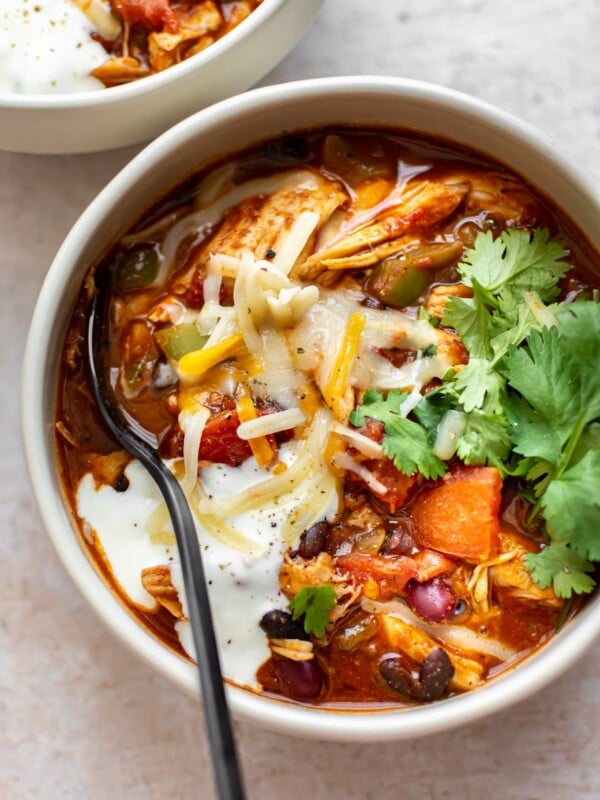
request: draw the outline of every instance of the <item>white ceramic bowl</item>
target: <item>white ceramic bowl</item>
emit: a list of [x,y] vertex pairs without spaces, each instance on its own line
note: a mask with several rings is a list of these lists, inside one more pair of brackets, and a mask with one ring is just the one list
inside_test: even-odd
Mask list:
[[[558,154],[538,132],[495,109],[469,97],[442,88],[407,80],[359,77],[314,80],[259,89],[204,110],[176,126],[141,152],[102,192],[80,218],[57,255],[44,284],[33,319],[24,362],[22,414],[26,455],[35,496],[54,546],[75,583],[109,628],[142,658],[187,693],[197,695],[195,669],[159,643],[140,626],[99,578],[83,551],[65,507],[58,482],[52,434],[52,424],[60,345],[84,272],[127,227],[157,198],[179,181],[217,157],[287,131],[339,123],[403,127],[448,138],[492,156],[511,167],[560,204],[600,251],[600,192]],[[600,594],[543,649],[513,670],[475,692],[410,710],[373,712],[340,712],[320,710],[262,697],[232,686],[228,690],[233,712],[268,729],[303,736],[334,740],[388,740],[431,733],[471,721],[512,704],[548,683],[577,659],[600,632]]]
[[259,80],[287,54],[308,28],[324,0],[265,0],[250,16],[228,34],[200,53],[164,71],[137,81],[108,89],[64,94],[0,94],[0,149],[28,153],[79,153],[105,150],[148,141],[193,112],[247,89]]

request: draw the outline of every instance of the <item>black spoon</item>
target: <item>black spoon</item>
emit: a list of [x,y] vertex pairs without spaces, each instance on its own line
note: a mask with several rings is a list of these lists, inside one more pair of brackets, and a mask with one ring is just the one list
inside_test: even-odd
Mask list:
[[87,357],[95,400],[105,422],[121,446],[140,461],[152,476],[163,496],[172,521],[181,562],[189,616],[197,658],[201,694],[203,701],[217,792],[220,800],[244,800],[245,796],[221,671],[206,582],[196,530],[187,500],[177,480],[158,455],[154,436],[125,415],[117,404],[112,386],[107,379],[105,358],[108,345],[108,305],[111,274],[107,271],[100,275],[95,275],[97,290],[90,307],[87,332]]

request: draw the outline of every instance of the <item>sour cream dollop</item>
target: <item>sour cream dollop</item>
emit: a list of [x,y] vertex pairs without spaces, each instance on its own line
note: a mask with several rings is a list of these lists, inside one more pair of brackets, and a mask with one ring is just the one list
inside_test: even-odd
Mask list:
[[90,35],[94,29],[89,19],[72,0],[0,0],[0,93],[29,94],[67,93],[103,89],[103,84],[89,73],[107,59],[107,54],[102,45],[92,39]]
[[[196,519],[196,523],[224,675],[239,685],[256,688],[256,671],[269,655],[266,638],[259,626],[260,618],[269,610],[286,607],[288,601],[280,591],[278,577],[283,554],[288,547],[283,534],[286,523],[301,503],[306,503],[305,486],[263,507],[246,511],[226,520],[228,524],[257,545],[253,554],[239,552],[212,535]],[[79,485],[76,499],[78,512],[86,527],[94,531],[115,579],[133,603],[146,608],[154,607],[154,599],[141,587],[141,568],[163,564],[170,565],[172,582],[186,611],[183,583],[176,547],[165,543],[149,530],[151,517],[162,501],[157,487],[139,462],[132,460],[125,472],[129,485],[126,491],[118,492],[109,486],[96,487],[91,475],[84,476]],[[217,464],[202,469],[201,482],[205,491],[213,498],[225,498],[267,479],[271,473],[258,467],[252,457],[236,468]],[[332,482],[318,503],[310,498],[315,507],[315,520],[333,517],[337,511],[338,497]],[[184,650],[194,658],[194,652],[189,621],[178,621],[175,627]],[[290,460],[291,454],[284,444],[279,453],[281,460]]]

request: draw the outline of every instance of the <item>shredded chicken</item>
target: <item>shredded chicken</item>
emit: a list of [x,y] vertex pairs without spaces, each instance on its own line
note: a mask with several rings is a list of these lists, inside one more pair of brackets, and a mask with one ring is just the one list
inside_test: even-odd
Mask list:
[[162,71],[212,44],[216,40],[210,34],[216,32],[223,23],[223,17],[219,8],[212,0],[206,1],[190,8],[174,9],[178,22],[179,29],[175,34],[167,31],[152,32],[148,38],[148,53],[150,65],[154,72]]
[[326,269],[341,269],[371,266],[384,258],[397,252],[418,241],[414,236],[415,232],[429,227],[441,221],[452,214],[463,200],[469,188],[469,183],[450,184],[423,180],[410,185],[395,206],[387,210],[374,220],[355,228],[325,249],[317,251],[296,268],[295,276],[303,280],[314,280]]
[[141,580],[144,588],[156,601],[160,605],[167,609],[176,619],[181,620],[186,619],[183,611],[176,588],[172,585],[170,567],[165,565],[144,568],[141,573]]
[[263,0],[241,0],[227,13],[216,0],[197,0],[193,3],[184,3],[173,5],[167,0],[111,0],[112,12],[97,0],[74,0],[88,16],[97,32],[105,41],[111,55],[107,60],[93,71],[92,75],[109,87],[133,81],[164,70],[204,50],[239,24],[260,4]]
[[346,575],[336,572],[332,557],[323,551],[314,559],[304,559],[299,556],[292,557],[289,551],[285,555],[280,571],[279,580],[281,589],[286,596],[291,599],[304,587],[311,586],[331,585],[335,590],[337,598],[336,606],[330,613],[331,623],[341,618],[347,613],[348,609],[358,601],[362,591],[361,587]]
[[470,185],[469,191],[465,199],[465,211],[467,215],[476,215],[483,212],[502,218],[507,226],[514,227],[526,227],[534,225],[540,221],[542,211],[539,203],[518,179],[506,175],[502,175],[489,172],[470,172],[464,175],[460,174],[455,176],[455,180],[460,181],[468,180]]
[[472,297],[473,292],[470,288],[461,283],[455,284],[446,284],[435,286],[432,288],[427,298],[425,306],[429,316],[440,319],[444,316],[446,304],[451,297],[456,297],[465,298]]
[[[381,627],[389,642],[390,651],[400,651],[406,654],[417,663],[422,663],[432,651],[441,646],[433,638],[420,629],[407,623],[395,616],[381,613],[380,618]],[[484,667],[476,661],[457,654],[449,648],[444,648],[455,670],[449,684],[452,689],[466,691],[474,688],[483,682]]]
[[135,80],[149,76],[151,73],[150,69],[147,67],[135,57],[125,55],[112,57],[91,72],[92,76],[101,81],[107,87],[111,87],[134,81]]
[[295,661],[307,661],[314,659],[314,647],[311,641],[300,639],[283,639],[269,638],[269,645],[273,654]]
[[474,612],[481,616],[488,616],[499,611],[492,603],[492,589],[496,587],[521,602],[530,602],[553,608],[561,607],[562,602],[554,593],[552,588],[542,589],[533,581],[530,572],[526,569],[524,561],[527,554],[536,550],[524,536],[514,532],[500,531],[500,551],[497,557],[475,567],[466,585]]
[[126,450],[117,450],[107,454],[90,454],[89,461],[91,470],[96,486],[109,485],[113,486],[115,482],[122,474],[125,467],[131,459],[131,455]]
[[487,562],[477,565],[474,569],[466,585],[466,590],[469,592],[471,600],[471,606],[474,613],[481,617],[485,617],[498,612],[498,608],[492,606],[490,575],[490,568],[501,565],[513,559],[518,555],[515,551],[509,551]]
[[525,556],[534,549],[525,538],[516,533],[504,531],[500,533],[500,548],[503,553],[508,551],[514,554],[512,558],[490,566],[490,578],[495,586],[522,602],[529,602],[553,608],[561,607],[563,601],[557,597],[551,587],[543,589],[532,580],[531,573],[525,568]]
[[[214,237],[208,241],[202,249],[200,259],[210,253],[240,257],[244,250],[249,250],[258,258],[265,258],[269,253],[277,254],[286,238],[293,223],[302,212],[309,211],[319,215],[319,227],[348,196],[337,181],[330,180],[313,171],[306,170],[306,181],[285,186],[269,195],[260,195],[245,200],[229,211]],[[314,247],[314,234],[307,242],[303,252],[308,252]]]

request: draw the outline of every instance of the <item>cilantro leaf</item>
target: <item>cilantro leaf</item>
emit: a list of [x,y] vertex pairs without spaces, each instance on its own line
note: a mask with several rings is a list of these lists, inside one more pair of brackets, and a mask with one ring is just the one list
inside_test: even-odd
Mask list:
[[508,397],[505,410],[511,426],[511,437],[517,452],[525,456],[535,456],[557,465],[562,448],[574,430],[581,409],[580,376],[566,354],[557,328],[531,332],[524,347],[512,348],[503,363],[509,386],[520,394],[522,398]]
[[422,398],[418,404],[412,411],[413,415],[428,434],[428,439],[432,447],[435,442],[438,427],[445,414],[456,407],[456,398],[451,394],[438,389],[430,392]]
[[533,409],[522,397],[512,394],[507,397],[505,404],[505,413],[509,424],[510,436],[515,452],[530,458],[541,459],[556,466],[563,442],[561,434],[554,426],[552,416],[546,416]]
[[504,287],[497,297],[497,307],[492,315],[490,335],[490,346],[494,365],[498,363],[508,351],[510,347],[518,345],[525,340],[533,330],[541,330],[541,326],[531,310],[530,306],[524,299],[524,294],[509,287]]
[[334,589],[330,584],[316,586],[304,586],[291,600],[289,604],[294,621],[304,616],[304,629],[307,634],[313,633],[317,638],[322,638],[330,622],[329,613],[335,606],[337,597]]
[[550,241],[548,230],[540,229],[531,234],[527,231],[507,230],[495,239],[491,232],[478,234],[472,248],[467,250],[458,268],[464,283],[473,289],[473,298],[452,297],[448,300],[442,322],[458,332],[469,352],[470,360],[466,368],[460,371],[454,380],[460,401],[467,412],[477,409],[485,409],[486,413],[501,414],[504,391],[504,380],[497,366],[511,348],[519,344],[534,330],[539,330],[541,326],[525,298],[525,292],[536,292],[542,300],[550,300],[558,294],[557,281],[569,270],[569,264],[562,259],[568,254],[558,242]]
[[568,254],[561,244],[551,240],[547,229],[536,229],[532,235],[527,231],[511,229],[505,231],[495,239],[491,232],[477,234],[472,250],[467,250],[458,268],[465,284],[472,287],[474,279],[485,289],[494,294],[498,293],[505,285],[510,284],[513,289],[523,291],[537,291],[543,301],[552,299],[559,294],[557,283],[569,270],[569,264],[563,260]]
[[570,543],[571,548],[582,556],[594,560],[600,560],[600,498],[598,492],[600,485],[600,450],[590,450],[577,463],[549,482],[541,501],[544,516],[547,521],[550,535],[553,540]]
[[502,375],[494,370],[490,362],[483,358],[470,358],[468,364],[458,372],[454,382],[454,388],[465,411],[469,412],[483,407],[488,413],[497,414],[502,414],[502,398],[505,387],[505,381]]
[[586,420],[591,421],[600,416],[600,371],[592,358],[598,355],[600,348],[600,304],[592,301],[581,301],[569,305],[564,304],[558,314],[561,346],[567,360],[578,374],[581,403],[587,405]]
[[433,454],[430,441],[426,431],[417,423],[402,416],[401,403],[409,395],[397,390],[391,391],[385,400],[382,393],[370,388],[364,395],[363,404],[353,411],[350,417],[350,422],[359,427],[365,424],[368,417],[383,422],[385,432],[382,443],[383,453],[391,459],[399,471],[409,475],[419,472],[426,478],[439,478],[447,471],[444,462]]
[[474,296],[470,298],[452,297],[448,300],[442,321],[444,325],[454,328],[459,334],[472,357],[488,358],[490,354],[489,333],[491,325],[491,317],[484,300],[489,296],[481,291],[478,283],[474,279],[473,284]]
[[465,415],[466,426],[464,431],[457,443],[457,455],[466,465],[477,465],[492,464],[504,472],[503,462],[507,457],[510,451],[510,440],[505,419],[498,415],[486,414],[476,410]]
[[594,572],[594,566],[591,562],[574,552],[567,544],[560,542],[553,542],[538,553],[530,553],[525,558],[525,566],[531,573],[533,580],[543,589],[547,588],[552,585],[555,594],[562,598],[570,598],[573,593],[582,594],[591,592],[596,583],[588,573]]
[[573,358],[583,362],[587,365],[589,361],[590,348],[596,347],[600,338],[600,303],[592,301],[579,301],[569,304],[562,304],[559,308],[557,315],[560,326],[561,334],[564,338],[565,343]]
[[576,464],[590,450],[600,450],[600,422],[593,422],[586,428],[573,451],[569,462],[569,466]]
[[600,424],[595,420],[600,414],[600,380],[596,363],[590,355],[600,351],[600,308],[591,308],[596,304],[582,303],[579,308],[559,309],[557,316],[559,326],[532,332],[523,347],[511,348],[503,363],[509,389],[505,405],[514,450],[525,457],[522,461],[527,480],[534,483],[535,504],[533,514],[541,510],[551,542],[550,546],[527,560],[534,579],[543,586],[552,584],[556,593],[564,597],[592,590],[595,581],[586,573],[592,572],[590,561],[600,560],[600,501],[597,496],[600,483]]

